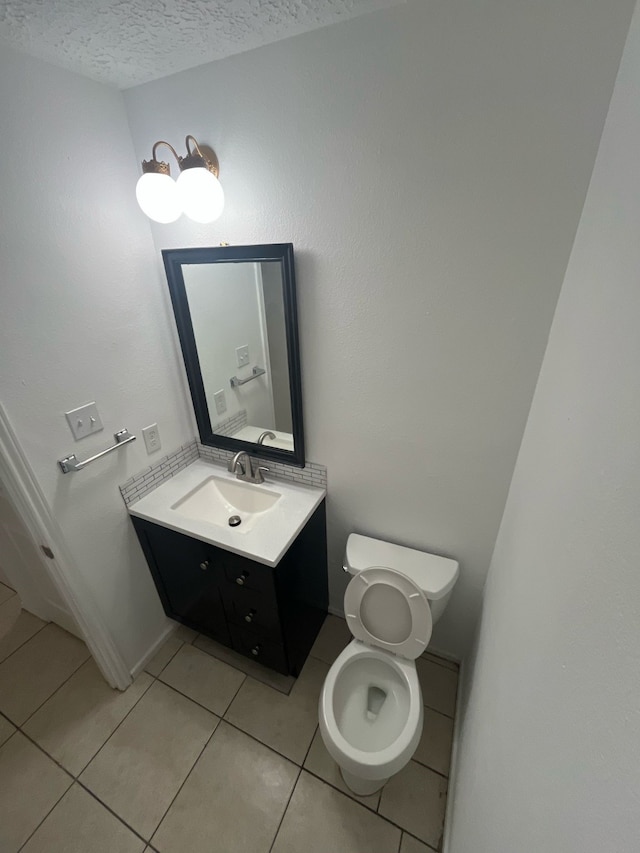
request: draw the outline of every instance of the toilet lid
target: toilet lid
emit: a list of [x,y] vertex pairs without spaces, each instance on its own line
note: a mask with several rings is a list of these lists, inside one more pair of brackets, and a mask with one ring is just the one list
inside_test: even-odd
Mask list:
[[427,646],[432,632],[432,617],[428,601],[422,590],[407,576],[390,568],[375,566],[360,571],[350,582],[344,596],[345,613],[348,625],[353,636],[364,643],[392,652],[412,661],[420,656]]

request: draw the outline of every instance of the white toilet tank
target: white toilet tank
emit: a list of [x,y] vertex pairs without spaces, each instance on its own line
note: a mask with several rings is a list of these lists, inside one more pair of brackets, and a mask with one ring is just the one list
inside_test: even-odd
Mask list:
[[411,578],[424,593],[429,601],[433,624],[438,621],[447,604],[459,574],[459,565],[455,560],[408,548],[357,534],[350,534],[347,541],[344,562],[344,569],[354,576],[367,567],[379,566],[394,569]]

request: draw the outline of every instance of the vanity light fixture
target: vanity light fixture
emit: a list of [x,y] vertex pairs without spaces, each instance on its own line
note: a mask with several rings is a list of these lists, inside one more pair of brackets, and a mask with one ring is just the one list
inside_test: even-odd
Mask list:
[[[142,174],[136,186],[136,196],[141,209],[150,219],[163,224],[175,222],[183,212],[193,220],[203,224],[213,222],[221,215],[224,205],[224,192],[218,180],[219,165],[215,152],[211,151],[213,159],[204,155],[194,137],[188,134],[185,141],[187,152],[186,157],[180,157],[170,143],[160,140],[153,145],[151,161],[142,161]],[[172,180],[169,164],[156,158],[157,147],[161,145],[168,147],[176,159],[180,173],[176,181]]]

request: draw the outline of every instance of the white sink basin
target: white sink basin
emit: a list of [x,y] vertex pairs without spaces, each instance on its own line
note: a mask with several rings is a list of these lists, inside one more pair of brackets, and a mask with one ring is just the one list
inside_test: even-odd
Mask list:
[[211,475],[170,507],[185,518],[191,518],[229,527],[229,518],[240,518],[240,523],[232,526],[236,532],[244,534],[253,528],[260,515],[268,513],[281,497],[280,493],[264,487],[233,480],[224,479]]
[[[324,489],[281,481],[274,481],[257,484],[243,483],[222,467],[199,459],[128,508],[130,514],[271,566],[276,566],[284,554],[325,496]],[[228,522],[231,515],[241,516],[241,524],[231,527]]]

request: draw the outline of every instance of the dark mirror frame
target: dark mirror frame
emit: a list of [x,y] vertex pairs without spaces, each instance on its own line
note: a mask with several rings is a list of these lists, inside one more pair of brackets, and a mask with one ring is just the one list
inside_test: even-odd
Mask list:
[[[162,254],[179,337],[201,442],[206,445],[235,452],[243,450],[254,456],[304,468],[305,460],[300,360],[293,248],[291,243],[245,246],[233,246],[202,248],[164,249]],[[213,433],[181,265],[237,263],[261,261],[279,261],[281,265],[292,420],[294,451],[284,450]]]

